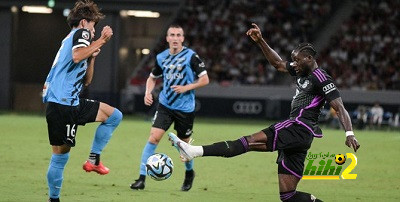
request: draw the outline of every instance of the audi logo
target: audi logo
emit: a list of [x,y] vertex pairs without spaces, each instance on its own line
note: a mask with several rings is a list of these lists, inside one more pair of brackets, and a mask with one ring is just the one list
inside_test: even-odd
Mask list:
[[330,90],[335,88],[335,85],[333,83],[329,83],[331,84],[328,84],[323,87],[323,91],[326,92]]
[[233,105],[233,111],[237,114],[260,114],[262,111],[262,106],[261,102],[255,101],[236,101]]

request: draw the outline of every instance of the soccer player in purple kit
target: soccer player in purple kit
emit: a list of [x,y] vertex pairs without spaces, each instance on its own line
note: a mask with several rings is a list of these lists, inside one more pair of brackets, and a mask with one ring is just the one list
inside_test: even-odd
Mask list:
[[321,112],[321,109],[327,101],[333,109],[337,112],[339,119],[345,130],[346,137],[345,144],[356,152],[360,146],[353,133],[351,120],[347,111],[344,106],[339,92],[332,79],[323,69],[319,68],[315,59],[316,51],[311,43],[301,43],[293,50],[291,55],[293,62],[284,61],[267,43],[263,38],[259,27],[253,23],[253,27],[248,30],[246,34],[252,38],[258,45],[271,65],[281,72],[287,72],[296,78],[297,89],[292,101],[289,119],[275,124],[251,135],[242,137],[234,141],[224,141],[205,146],[193,146],[186,143],[177,138],[173,133],[169,133],[170,140],[180,153],[182,160],[185,161],[191,160],[196,157],[207,156],[233,157],[251,151],[256,151],[269,152],[278,151],[278,159],[277,157],[280,200],[291,202],[321,201],[309,193],[302,192],[296,190],[298,183],[302,177],[304,167],[304,163],[307,152],[310,147],[314,137],[319,138],[323,137],[322,132],[318,125],[318,118]]

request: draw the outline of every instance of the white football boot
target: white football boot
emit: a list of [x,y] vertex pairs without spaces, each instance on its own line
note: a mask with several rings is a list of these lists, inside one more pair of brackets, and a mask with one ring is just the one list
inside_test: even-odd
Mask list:
[[193,151],[192,151],[193,149],[191,145],[179,139],[174,133],[170,132],[168,133],[169,139],[175,148],[179,151],[180,155],[182,161],[187,162],[191,160],[196,157]]

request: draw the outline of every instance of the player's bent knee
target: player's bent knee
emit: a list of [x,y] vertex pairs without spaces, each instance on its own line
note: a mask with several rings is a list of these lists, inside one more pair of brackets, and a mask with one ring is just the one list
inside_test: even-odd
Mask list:
[[119,124],[121,121],[123,117],[123,115],[121,111],[116,108],[115,107],[113,114],[115,117],[115,124],[118,125],[119,125]]
[[108,124],[115,126],[115,127],[118,126],[121,121],[123,117],[123,115],[121,111],[120,111],[116,108],[114,108],[114,112],[108,117],[108,119],[103,123]]
[[151,135],[150,136],[148,140],[150,143],[155,144],[157,145],[160,141],[160,139]]
[[264,132],[261,131],[252,135],[246,136],[244,137],[248,143],[248,150],[251,151],[259,151],[264,152],[268,151],[267,148],[267,137]]
[[151,133],[149,138],[148,141],[153,144],[158,144],[160,141],[162,137],[162,133],[161,135],[159,134]]

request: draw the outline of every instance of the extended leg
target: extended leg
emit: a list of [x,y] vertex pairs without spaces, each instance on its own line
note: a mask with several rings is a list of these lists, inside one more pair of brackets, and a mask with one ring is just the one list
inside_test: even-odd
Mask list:
[[242,137],[237,140],[233,141],[228,141],[218,142],[211,145],[203,146],[192,146],[179,139],[175,134],[169,133],[170,140],[180,153],[183,161],[188,161],[196,157],[203,156],[219,156],[228,158],[243,154],[248,151],[267,151],[267,145],[266,147],[267,137],[264,132],[261,131],[249,136]]

